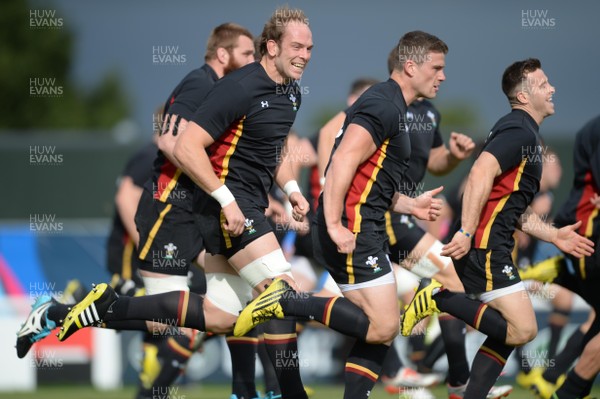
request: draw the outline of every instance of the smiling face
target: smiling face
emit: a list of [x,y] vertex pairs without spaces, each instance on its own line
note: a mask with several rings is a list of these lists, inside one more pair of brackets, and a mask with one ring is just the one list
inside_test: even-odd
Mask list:
[[418,97],[432,98],[436,97],[438,91],[441,83],[445,80],[444,68],[445,66],[445,54],[438,52],[429,52],[422,63],[415,63],[410,67],[413,78],[413,86]]
[[[553,98],[553,94],[555,93],[555,89],[549,82],[547,77],[541,68],[527,74],[522,84],[522,89],[521,93],[518,93],[517,99],[518,99],[527,103],[532,112],[534,112],[542,119],[555,113]],[[518,95],[523,95],[523,99]]]
[[300,79],[311,57],[311,53],[313,46],[311,31],[307,24],[297,21],[290,21],[286,26],[280,41],[270,40],[267,44],[269,50],[269,54],[274,56],[274,64],[277,72],[283,80],[291,79],[296,80]]

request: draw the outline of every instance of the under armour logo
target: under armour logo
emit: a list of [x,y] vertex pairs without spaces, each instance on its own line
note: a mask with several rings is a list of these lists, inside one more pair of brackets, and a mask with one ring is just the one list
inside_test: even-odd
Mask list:
[[261,107],[264,108],[269,107],[268,101],[261,101]]

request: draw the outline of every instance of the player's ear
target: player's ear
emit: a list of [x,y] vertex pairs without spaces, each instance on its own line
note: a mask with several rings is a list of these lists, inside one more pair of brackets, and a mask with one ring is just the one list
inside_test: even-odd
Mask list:
[[220,63],[225,65],[228,63],[230,55],[226,48],[220,47],[218,47],[216,52],[217,58]]
[[268,54],[272,57],[276,57],[279,53],[279,47],[278,43],[274,40],[268,40],[266,44],[267,44],[267,50]]
[[415,75],[417,64],[412,59],[408,59],[404,62],[403,66],[403,70],[405,74],[411,77]]
[[517,90],[516,96],[515,96],[518,102],[522,104],[527,104],[529,101],[529,96],[527,92],[523,90],[519,90],[518,92]]

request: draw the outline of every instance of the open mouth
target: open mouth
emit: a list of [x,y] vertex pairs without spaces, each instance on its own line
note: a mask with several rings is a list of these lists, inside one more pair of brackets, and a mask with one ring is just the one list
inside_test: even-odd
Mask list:
[[296,68],[302,71],[303,71],[306,65],[305,63],[292,62],[291,64]]

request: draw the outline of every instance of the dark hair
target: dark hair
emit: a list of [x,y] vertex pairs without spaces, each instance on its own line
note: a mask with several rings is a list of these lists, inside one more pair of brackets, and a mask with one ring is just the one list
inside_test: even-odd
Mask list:
[[388,68],[391,70],[396,69],[401,70],[406,60],[412,60],[418,64],[420,64],[427,60],[428,54],[432,52],[447,54],[449,48],[442,40],[435,36],[422,31],[413,31],[407,33],[401,37],[395,49],[393,49],[388,58]]
[[236,47],[239,36],[246,36],[252,40],[253,40],[253,35],[245,28],[240,25],[233,23],[224,23],[214,28],[207,42],[205,57],[205,62],[216,58],[217,48],[223,48],[230,50]]
[[278,43],[280,43],[286,27],[291,21],[299,22],[308,25],[308,19],[302,10],[298,9],[290,9],[288,6],[277,8],[264,26],[260,39],[260,43],[259,48],[261,57],[267,54],[267,43],[269,40],[273,40]]
[[376,79],[367,77],[362,77],[353,81],[351,85],[349,95],[358,95],[360,94],[370,87],[380,82]]
[[399,58],[398,53],[398,46],[394,46],[390,52],[388,56],[387,62],[388,72],[390,74],[392,73],[397,62]]
[[516,101],[516,93],[518,88],[520,88],[529,73],[541,68],[541,62],[537,59],[533,58],[529,58],[524,60],[515,62],[505,69],[502,78],[502,89],[511,104]]

